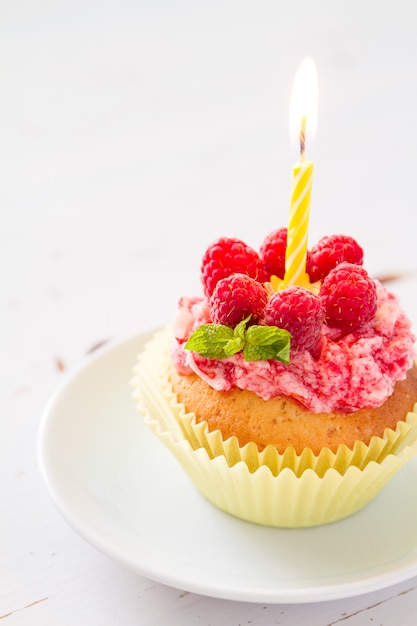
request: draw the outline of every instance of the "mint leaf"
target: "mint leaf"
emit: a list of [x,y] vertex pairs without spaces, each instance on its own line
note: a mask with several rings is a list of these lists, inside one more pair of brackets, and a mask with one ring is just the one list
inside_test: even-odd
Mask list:
[[287,331],[274,326],[261,326],[255,325],[245,328],[250,316],[233,328],[219,324],[205,324],[200,326],[190,337],[184,347],[189,350],[196,352],[206,358],[221,360],[242,351],[246,361],[275,359],[287,364],[290,362],[290,344],[291,334]]
[[244,339],[243,341],[240,337],[236,337],[232,339],[224,346],[224,353],[225,357],[229,357],[232,356],[238,352],[242,351],[244,348]]
[[203,324],[191,335],[184,347],[184,348],[198,353],[204,357],[214,359],[222,359],[229,355],[225,353],[225,346],[233,339],[234,335],[233,328],[224,325],[216,324]]
[[251,319],[252,315],[249,315],[249,316],[236,325],[235,329],[234,330],[234,336],[240,338],[244,341],[245,340],[246,326],[249,320]]
[[233,338],[225,345],[224,349],[226,356],[231,356],[236,353],[241,351],[244,349],[245,341],[246,325],[252,315],[250,315],[239,323],[234,329],[233,334]]
[[287,364],[290,362],[290,343],[291,335],[287,330],[281,329],[275,326],[258,326],[254,325],[249,327],[246,332],[246,339],[243,351],[244,357],[246,361],[275,359]]

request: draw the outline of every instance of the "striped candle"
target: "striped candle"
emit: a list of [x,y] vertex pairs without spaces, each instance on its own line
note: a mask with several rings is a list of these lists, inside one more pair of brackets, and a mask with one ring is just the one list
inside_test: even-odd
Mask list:
[[293,168],[292,188],[288,228],[284,283],[287,285],[303,285],[305,281],[308,238],[308,232],[310,209],[311,195],[314,163],[300,160]]
[[288,227],[286,256],[285,261],[285,273],[282,287],[290,285],[300,285],[304,286],[309,283],[306,271],[308,236],[312,183],[314,164],[305,160],[305,142],[307,129],[310,134],[314,133],[317,116],[317,75],[314,62],[308,57],[301,65],[296,75],[291,99],[290,112],[290,132],[298,137],[300,146],[300,158],[293,168],[292,187]]

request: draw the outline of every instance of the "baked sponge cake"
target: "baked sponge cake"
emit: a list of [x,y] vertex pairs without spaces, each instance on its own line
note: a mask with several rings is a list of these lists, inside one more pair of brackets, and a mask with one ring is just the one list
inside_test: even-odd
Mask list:
[[273,526],[308,526],[336,521],[364,507],[386,483],[417,451],[417,369],[414,363],[414,335],[409,320],[395,296],[368,274],[363,265],[363,250],[353,238],[343,235],[325,236],[308,252],[306,280],[301,286],[285,284],[286,228],[268,234],[258,252],[237,238],[220,238],[207,248],[201,262],[202,295],[180,298],[173,324],[156,335],[139,356],[133,381],[135,398],[147,424],[170,449],[203,495],[218,507],[245,520]]
[[269,445],[273,445],[279,453],[284,454],[286,449],[292,446],[297,454],[301,454],[307,446],[316,456],[325,447],[336,453],[341,443],[352,449],[356,441],[360,441],[368,445],[373,437],[383,437],[386,429],[396,430],[400,415],[403,419],[413,410],[417,397],[417,368],[413,367],[409,370],[406,379],[396,382],[394,391],[379,408],[362,408],[347,415],[339,412],[326,413],[322,412],[314,413],[305,408],[301,403],[290,397],[280,395],[265,401],[253,392],[236,388],[223,392],[216,391],[195,374],[180,375],[173,366],[170,371],[170,380],[179,402],[183,404],[186,411],[195,413],[197,423],[206,422],[209,431],[220,430],[224,439],[235,436],[242,447],[251,442],[255,442],[259,451],[263,450]]

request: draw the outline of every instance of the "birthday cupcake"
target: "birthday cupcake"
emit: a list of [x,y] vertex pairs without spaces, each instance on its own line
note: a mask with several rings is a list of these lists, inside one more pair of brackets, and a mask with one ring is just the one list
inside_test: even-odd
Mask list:
[[138,357],[133,379],[134,395],[146,423],[172,452],[201,493],[218,508],[247,521],[276,527],[302,527],[334,522],[360,510],[371,501],[393,475],[417,453],[417,369],[414,363],[414,336],[410,322],[395,296],[365,270],[362,247],[352,238],[343,234],[324,237],[308,251],[307,236],[313,166],[304,159],[305,117],[300,132],[300,162],[294,167],[289,226],[270,233],[257,250],[237,238],[223,237],[211,244],[203,255],[201,266],[202,294],[181,298],[172,325],[157,334]]
[[366,505],[388,481],[417,451],[417,413],[417,369],[414,364],[414,337],[410,322],[395,296],[368,275],[363,266],[363,249],[348,236],[324,237],[308,254],[307,271],[310,287],[285,284],[286,228],[266,237],[259,253],[238,239],[222,238],[211,244],[204,254],[201,269],[203,295],[181,298],[172,326],[158,333],[139,356],[133,383],[138,406],[150,428],[164,441],[202,493],[219,508],[249,521],[274,526],[307,526],[334,521],[351,514]]

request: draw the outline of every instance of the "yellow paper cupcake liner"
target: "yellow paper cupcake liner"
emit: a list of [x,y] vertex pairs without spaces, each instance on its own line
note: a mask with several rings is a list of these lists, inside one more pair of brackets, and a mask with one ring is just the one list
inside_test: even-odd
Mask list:
[[387,429],[382,437],[374,437],[368,446],[359,441],[352,449],[340,445],[336,454],[325,448],[318,456],[307,448],[299,456],[292,447],[280,455],[272,445],[259,452],[254,442],[240,448],[236,436],[223,441],[220,431],[208,432],[207,423],[196,424],[194,413],[187,413],[173,392],[167,376],[168,352],[172,335],[169,328],[156,334],[140,355],[134,371],[133,387],[139,410],[145,416],[145,422],[173,453],[191,479],[204,496],[219,508],[245,520],[266,525],[298,527],[328,523],[350,515],[370,502],[391,477],[417,453],[417,419],[417,413],[409,413],[405,422],[399,422],[396,430]]
[[367,505],[394,475],[416,454],[417,450],[410,447],[405,448],[399,455],[390,455],[381,463],[371,462],[362,470],[353,465],[342,475],[332,467],[321,477],[312,469],[307,469],[301,476],[297,476],[289,467],[284,469],[275,477],[267,466],[262,466],[252,473],[245,462],[241,461],[230,467],[225,457],[221,455],[211,459],[204,448],[193,450],[186,440],[174,441],[170,432],[161,431],[157,420],[148,420],[147,424],[170,450],[202,495],[218,508],[234,516],[250,522],[268,526],[293,528],[315,526],[337,521],[353,514]]

